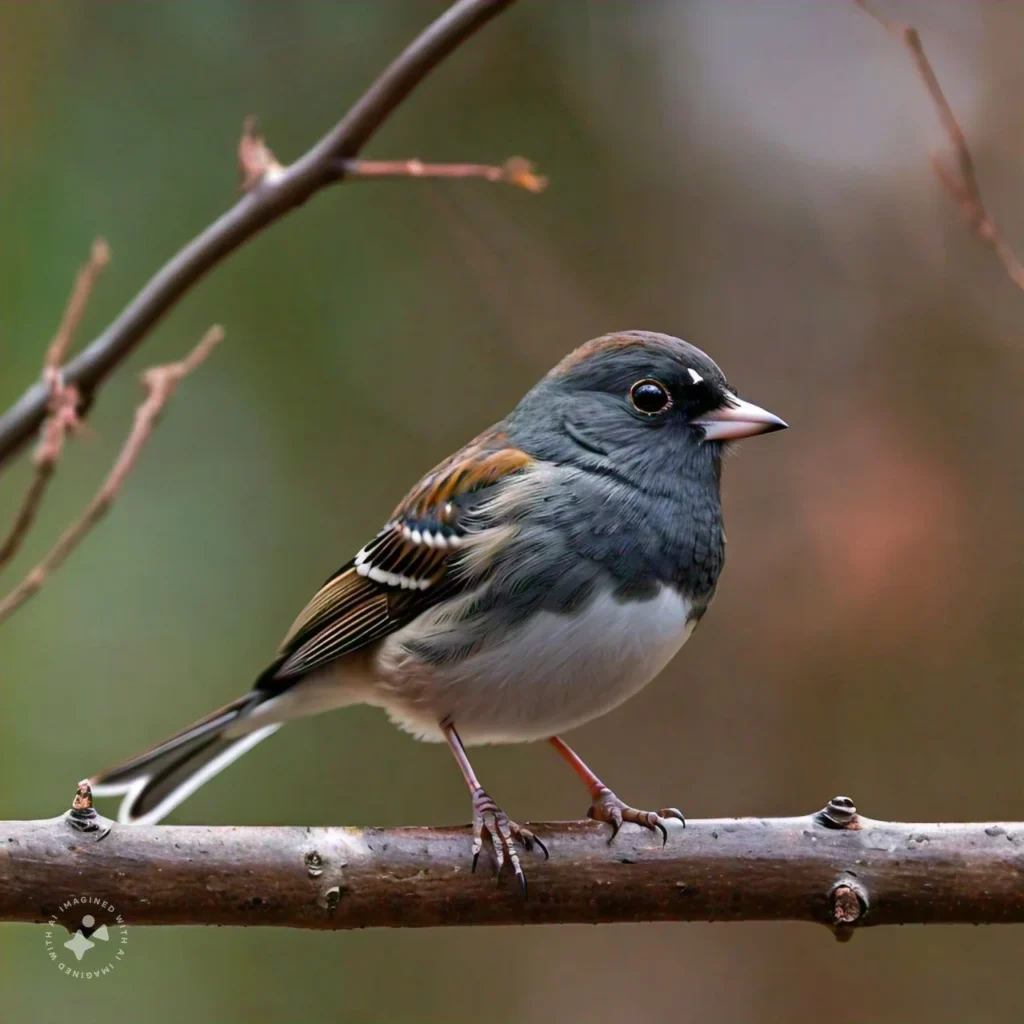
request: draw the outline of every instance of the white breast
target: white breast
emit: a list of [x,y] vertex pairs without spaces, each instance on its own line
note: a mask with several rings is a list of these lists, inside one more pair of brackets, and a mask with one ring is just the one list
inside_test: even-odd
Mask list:
[[522,742],[546,738],[602,715],[635,694],[658,674],[684,643],[695,625],[690,604],[671,587],[663,587],[657,596],[647,601],[618,601],[609,593],[596,597],[574,616],[541,612],[511,634],[452,666],[426,666],[409,654],[404,645],[425,627],[419,619],[384,641],[377,662],[378,682],[370,702],[384,706],[395,723],[426,740],[441,740],[438,722],[449,715],[466,744]]

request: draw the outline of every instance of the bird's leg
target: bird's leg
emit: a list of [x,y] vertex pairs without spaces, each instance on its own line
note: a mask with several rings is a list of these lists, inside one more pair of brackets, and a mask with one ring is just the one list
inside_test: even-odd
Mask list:
[[484,833],[489,835],[496,859],[498,876],[507,858],[525,895],[527,887],[525,877],[515,845],[517,839],[527,851],[537,844],[547,860],[548,852],[544,844],[529,830],[513,822],[495,803],[479,783],[463,745],[451,721],[446,720],[441,722],[441,727],[472,795],[474,840],[472,850],[472,870],[475,872],[484,841]]
[[587,816],[593,819],[610,823],[613,829],[609,842],[613,839],[624,821],[633,822],[652,830],[660,830],[664,843],[668,841],[664,820],[668,818],[675,818],[686,824],[683,814],[676,808],[663,808],[658,812],[638,810],[625,804],[597,777],[574,751],[559,737],[555,736],[548,741],[570,765],[587,787],[593,802]]

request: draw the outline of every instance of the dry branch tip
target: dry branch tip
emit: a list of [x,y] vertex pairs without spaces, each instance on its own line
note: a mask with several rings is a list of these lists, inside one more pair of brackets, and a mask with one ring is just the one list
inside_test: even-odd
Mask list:
[[241,176],[241,191],[250,192],[268,178],[272,179],[282,173],[284,169],[266,143],[255,116],[250,115],[244,121],[242,134],[238,146],[238,159]]
[[513,157],[506,161],[503,168],[504,174],[504,180],[513,185],[535,194],[539,194],[547,188],[548,178],[535,172],[534,165],[528,160],[522,157]]
[[88,260],[78,271],[60,323],[44,357],[44,379],[50,386],[53,373],[59,370],[70,347],[100,273],[110,262],[110,250],[106,241],[98,237],[92,244]]
[[532,163],[523,157],[512,157],[500,165],[468,163],[428,163],[416,158],[401,160],[374,160],[342,159],[333,162],[333,168],[340,177],[354,179],[414,178],[455,179],[477,178],[496,183],[505,183],[536,194],[544,192],[549,180],[544,176],[537,174]]

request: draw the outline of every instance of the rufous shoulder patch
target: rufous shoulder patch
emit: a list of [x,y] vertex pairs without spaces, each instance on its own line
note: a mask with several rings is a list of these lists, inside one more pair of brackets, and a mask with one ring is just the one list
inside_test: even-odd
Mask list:
[[506,437],[504,431],[491,427],[425,475],[393,512],[391,520],[445,519],[444,506],[458,496],[494,483],[504,476],[525,469],[533,460],[529,455],[518,448],[502,446]]

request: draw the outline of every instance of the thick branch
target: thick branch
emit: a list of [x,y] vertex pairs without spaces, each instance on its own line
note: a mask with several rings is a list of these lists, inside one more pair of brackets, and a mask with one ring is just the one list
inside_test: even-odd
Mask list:
[[919,922],[1024,922],[1024,824],[900,824],[860,818],[848,800],[837,798],[819,814],[785,819],[711,819],[671,825],[666,847],[648,832],[627,824],[610,845],[607,827],[592,821],[530,825],[550,848],[550,861],[528,854],[529,897],[525,899],[507,877],[496,886],[487,863],[471,874],[469,828],[366,828],[120,826],[96,816],[80,793],[76,811],[48,821],[0,823],[0,921],[47,921],[63,901],[91,895],[114,903],[129,926],[151,924],[272,925],[320,929],[395,926],[691,920],[803,920],[831,925],[842,937],[858,926]]
[[996,223],[985,207],[977,179],[974,162],[963,131],[947,100],[915,27],[885,17],[870,9],[865,0],[854,0],[855,4],[882,26],[906,48],[934,106],[955,158],[955,170],[948,167],[937,152],[931,154],[932,167],[939,180],[962,210],[967,220],[970,231],[993,250],[1011,281],[1024,290],[1024,269],[1011,247],[1004,239]]
[[144,373],[143,380],[149,394],[136,411],[133,426],[111,470],[96,494],[73,524],[68,527],[48,553],[7,596],[0,600],[0,624],[41,589],[47,579],[64,561],[109,509],[149,438],[162,411],[181,379],[207,358],[211,351],[223,339],[223,330],[218,326],[213,326],[190,353],[182,361],[152,368]]
[[[106,376],[129,354],[153,326],[211,268],[254,235],[329,184],[343,178],[338,162],[354,157],[399,104],[432,69],[513,0],[457,0],[389,66],[342,120],[295,163],[256,183],[236,204],[163,265],[113,323],[63,369],[64,380],[77,388],[87,402]],[[33,435],[47,413],[48,390],[42,383],[29,388],[0,419],[0,465]]]

